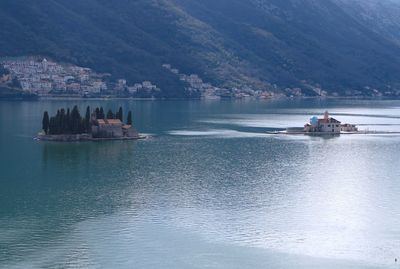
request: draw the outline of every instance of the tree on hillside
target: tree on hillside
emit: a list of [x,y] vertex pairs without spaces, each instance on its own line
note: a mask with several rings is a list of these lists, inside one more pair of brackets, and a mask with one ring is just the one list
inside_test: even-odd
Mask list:
[[128,125],[132,125],[133,124],[132,119],[132,113],[133,112],[129,111],[127,119],[127,123]]
[[48,134],[49,130],[49,116],[47,111],[45,111],[43,116],[42,125],[42,129],[44,130],[45,134]]
[[20,81],[16,78],[13,78],[11,84],[12,87],[17,88],[22,88]]
[[9,70],[5,69],[1,63],[0,66],[0,76],[7,75],[10,73]]

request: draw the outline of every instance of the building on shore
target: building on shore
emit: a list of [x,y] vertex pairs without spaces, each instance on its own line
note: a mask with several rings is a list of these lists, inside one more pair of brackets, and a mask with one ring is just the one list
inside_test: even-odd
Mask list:
[[112,138],[133,137],[138,137],[139,135],[137,131],[130,125],[123,124],[120,119],[96,119],[93,124],[92,127],[92,136],[95,138]]
[[328,111],[326,111],[323,118],[319,118],[315,116],[310,119],[310,122],[305,124],[304,127],[304,132],[307,133],[318,133],[335,134],[339,134],[342,132],[357,132],[358,128],[353,124],[343,124],[335,118],[331,117],[330,116]]
[[326,111],[323,118],[319,118],[315,116],[311,118],[309,123],[305,124],[304,128],[304,132],[309,133],[328,133],[339,134],[341,131],[341,122],[330,116],[328,111]]
[[358,132],[358,127],[356,125],[352,124],[345,123],[347,124],[342,124],[341,127],[341,132]]

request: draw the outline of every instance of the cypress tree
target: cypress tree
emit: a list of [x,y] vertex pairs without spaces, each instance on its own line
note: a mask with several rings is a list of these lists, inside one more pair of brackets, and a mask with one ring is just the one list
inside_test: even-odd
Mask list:
[[65,110],[63,107],[60,111],[60,130],[62,134],[65,134],[67,131],[66,117]]
[[85,118],[80,118],[79,126],[79,130],[78,132],[79,134],[86,133],[87,131],[86,127],[86,123],[84,122],[86,122]]
[[97,106],[95,110],[96,119],[100,119],[100,110]]
[[128,112],[127,123],[128,125],[132,125],[133,124],[132,119],[132,112],[130,111]]
[[72,134],[78,134],[81,130],[81,120],[82,120],[78,109],[75,105],[71,112],[71,130]]
[[70,112],[70,108],[67,109],[66,120],[65,118],[66,124],[66,133],[70,133],[71,131],[71,123]]
[[45,111],[43,117],[42,124],[42,128],[46,135],[47,134],[49,133],[49,116],[47,111]]
[[86,110],[85,120],[84,124],[85,126],[85,130],[88,134],[90,131],[90,107],[88,106]]
[[109,111],[108,109],[107,115],[107,119],[114,119],[115,118],[113,113],[111,109]]
[[103,107],[100,107],[99,115],[98,119],[104,119],[105,117],[105,116],[104,112]]
[[58,124],[59,110],[57,110],[57,113],[53,116],[54,120],[53,118],[53,123],[54,127],[53,125],[54,134],[57,134],[58,132]]
[[50,118],[49,127],[49,134],[54,135],[52,134],[56,134],[55,125],[55,118],[53,117]]
[[121,120],[122,123],[123,119],[123,112],[122,107],[120,107],[118,112],[115,114],[117,115],[116,118]]

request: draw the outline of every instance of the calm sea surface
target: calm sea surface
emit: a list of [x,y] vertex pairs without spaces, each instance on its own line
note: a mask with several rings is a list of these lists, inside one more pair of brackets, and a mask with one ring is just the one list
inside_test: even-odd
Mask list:
[[[313,115],[320,115],[327,109],[340,121],[360,124],[360,129],[400,131],[400,101],[139,101],[114,100],[110,101],[76,101],[0,102],[0,268],[310,268],[400,268],[393,259],[400,258],[400,135],[343,135],[339,137],[269,136],[266,131],[302,125]],[[133,110],[135,126],[143,133],[152,135],[148,140],[66,144],[37,142],[32,139],[41,127],[42,114],[46,109],[52,114],[60,107],[72,106],[77,103],[82,111],[89,105],[116,109],[122,105],[126,116],[128,110]]]

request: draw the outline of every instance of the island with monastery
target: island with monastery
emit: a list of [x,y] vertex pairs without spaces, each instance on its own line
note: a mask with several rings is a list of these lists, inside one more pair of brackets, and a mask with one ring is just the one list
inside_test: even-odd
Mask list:
[[128,111],[126,122],[124,122],[123,115],[123,110],[121,106],[115,113],[110,109],[106,114],[103,107],[98,107],[93,110],[88,106],[86,110],[85,116],[81,116],[80,111],[76,105],[72,109],[68,108],[66,109],[62,108],[57,111],[56,115],[50,117],[47,111],[44,112],[42,122],[42,130],[36,138],[37,140],[48,141],[68,142],[87,141],[116,140],[134,140],[146,138],[144,136],[140,135],[137,130],[133,127],[132,112]]
[[[309,121],[302,127],[292,127],[286,128],[286,130],[282,132],[275,132],[273,133],[286,134],[294,134],[317,135],[331,135],[350,134],[354,134],[361,133],[358,128],[357,125],[348,123],[343,123],[335,118],[331,117],[328,111],[326,111],[321,119],[316,116],[311,117]],[[361,132],[365,134],[365,131]]]
[[[311,117],[309,122],[304,125],[304,128],[302,128],[302,132],[309,134],[330,134],[351,133],[355,133],[359,132],[358,127],[354,124],[344,123],[330,116],[328,111],[325,111],[323,118],[319,118],[316,116]],[[287,131],[290,133],[293,129],[288,128]]]
[[322,118],[316,116],[312,116],[309,121],[302,127],[289,127],[282,131],[277,131],[267,132],[267,134],[305,135],[318,136],[325,136],[327,135],[332,136],[337,136],[343,134],[394,134],[398,135],[400,132],[394,131],[387,131],[365,130],[360,130],[356,124],[348,123],[343,123],[335,118],[331,117],[328,111],[325,112]]

